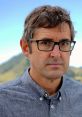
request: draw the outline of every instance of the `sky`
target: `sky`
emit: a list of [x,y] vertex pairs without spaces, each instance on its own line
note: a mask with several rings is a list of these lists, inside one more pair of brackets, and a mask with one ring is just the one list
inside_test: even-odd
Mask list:
[[82,8],[81,10],[82,4],[82,0],[76,0],[78,1],[72,0],[0,0],[0,64],[4,63],[6,61],[12,57],[22,52],[20,46],[20,40],[22,36],[23,32],[23,29],[24,21],[27,15],[35,8],[39,6],[46,5],[53,5],[60,6],[64,8],[70,13],[72,21],[73,21],[74,26],[76,33],[75,38],[76,42],[77,42],[73,51],[71,55],[70,62],[70,64],[71,66],[80,67],[82,66],[82,33]]

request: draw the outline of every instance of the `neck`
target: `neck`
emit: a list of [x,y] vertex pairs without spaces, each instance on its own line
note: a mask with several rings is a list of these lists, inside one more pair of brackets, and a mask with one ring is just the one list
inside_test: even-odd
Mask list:
[[43,81],[39,83],[40,82],[37,82],[43,89],[47,91],[49,95],[53,95],[57,93],[56,92],[60,89],[61,85],[61,81],[63,81],[61,79],[63,78],[60,78],[56,79],[52,80],[54,81],[47,80]]
[[47,91],[49,95],[53,95],[60,89],[62,82],[62,78],[55,78],[52,80],[46,78],[42,78],[39,76],[40,77],[34,76],[30,73],[30,75],[32,79],[33,80],[40,86],[45,90]]

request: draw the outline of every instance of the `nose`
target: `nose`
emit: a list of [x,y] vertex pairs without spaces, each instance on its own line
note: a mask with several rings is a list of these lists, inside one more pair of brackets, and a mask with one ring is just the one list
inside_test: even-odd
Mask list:
[[60,53],[61,53],[58,45],[55,45],[52,51],[51,52],[51,56],[54,57],[60,57]]

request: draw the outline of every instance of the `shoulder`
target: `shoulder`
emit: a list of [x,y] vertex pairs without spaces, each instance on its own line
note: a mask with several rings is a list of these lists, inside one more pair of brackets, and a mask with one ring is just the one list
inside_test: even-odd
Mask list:
[[66,84],[68,88],[82,88],[82,83],[79,81],[72,79],[74,78],[65,77],[64,82],[65,86]]
[[12,87],[18,86],[20,83],[20,79],[19,78],[14,80],[13,80],[1,83],[0,84],[0,91],[5,90],[3,89],[8,89]]
[[82,99],[82,83],[79,81],[77,81],[71,78],[67,77],[66,77],[63,82],[65,90],[65,91],[69,93],[69,95],[73,97],[74,96],[75,97],[79,97],[80,95]]
[[[0,115],[3,115],[4,115],[4,111],[7,112],[7,108],[10,103],[9,102],[10,98],[14,96],[11,95],[16,93],[14,93],[16,88],[17,84],[19,84],[17,80],[18,79],[4,83],[0,83]],[[3,117],[4,116],[2,116],[2,117]]]
[[23,91],[24,89],[20,78],[19,78],[11,81],[9,81],[5,83],[1,83],[0,86],[0,99],[3,100],[10,99],[11,97],[15,97],[14,98],[18,96],[18,94],[20,94],[25,91]]
[[26,73],[22,73],[24,74],[20,77],[16,79],[5,83],[1,83],[0,86],[0,100],[2,97],[2,101],[4,98],[4,100],[9,99],[7,100],[11,99],[9,100],[14,99],[19,99],[17,98],[21,99],[19,98],[25,98],[25,94],[26,95],[28,96],[28,92],[30,92],[28,88],[27,89],[28,86],[27,81],[28,77],[27,79],[28,75],[27,77],[27,72],[24,72]]
[[12,104],[16,102],[16,100],[19,100],[25,97],[21,95],[26,91],[23,90],[25,90],[22,85],[20,78],[19,78],[17,79],[16,79],[12,81],[10,81],[6,83],[0,84],[0,108],[6,107],[5,108],[10,106]]

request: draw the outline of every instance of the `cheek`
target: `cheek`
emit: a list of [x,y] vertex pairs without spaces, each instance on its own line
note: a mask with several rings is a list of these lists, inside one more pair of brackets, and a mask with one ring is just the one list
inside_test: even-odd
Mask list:
[[38,65],[40,67],[44,67],[46,62],[49,58],[49,56],[47,55],[48,54],[40,51],[39,54],[38,52],[34,58],[37,66]]
[[37,54],[39,53],[32,53],[29,58],[30,62],[30,64],[35,65],[39,65],[43,58],[40,54],[41,53]]
[[68,67],[70,58],[70,53],[67,53],[67,55],[66,53],[64,57],[63,55],[65,63]]

